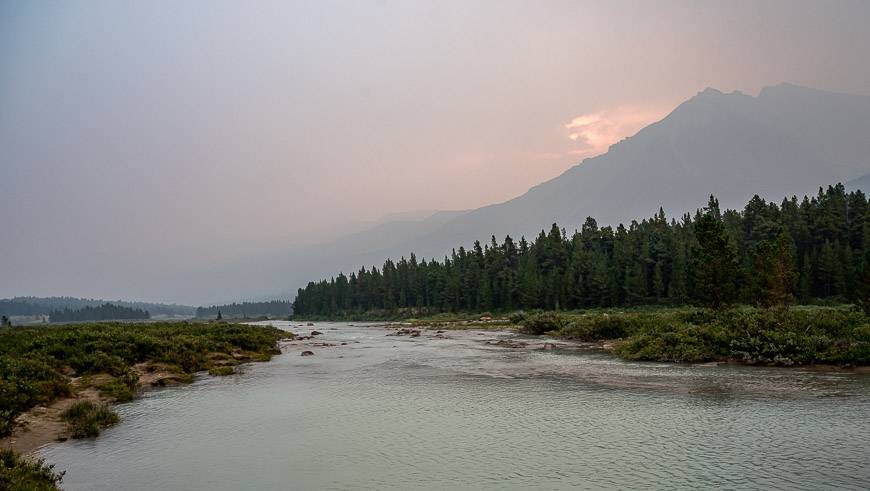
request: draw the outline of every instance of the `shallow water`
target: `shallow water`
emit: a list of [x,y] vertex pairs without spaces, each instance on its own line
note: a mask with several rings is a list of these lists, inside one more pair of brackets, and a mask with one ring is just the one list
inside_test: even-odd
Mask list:
[[[289,346],[270,362],[244,365],[238,374],[227,377],[200,377],[189,386],[150,391],[137,401],[117,406],[123,421],[94,440],[72,441],[46,446],[41,454],[66,473],[65,490],[409,489],[556,489],[647,488],[696,489],[716,486],[731,489],[870,489],[870,376],[856,373],[732,366],[702,366],[623,362],[608,355],[567,346],[549,351],[503,348],[485,343],[513,334],[473,331],[447,332],[448,339],[434,339],[432,331],[418,338],[384,336],[390,331],[374,326],[318,323],[314,328],[326,333],[315,341],[348,344],[331,347]],[[302,349],[314,350],[314,357],[300,357]],[[292,327],[305,335],[312,327]],[[271,322],[277,327],[288,328],[286,322]]]

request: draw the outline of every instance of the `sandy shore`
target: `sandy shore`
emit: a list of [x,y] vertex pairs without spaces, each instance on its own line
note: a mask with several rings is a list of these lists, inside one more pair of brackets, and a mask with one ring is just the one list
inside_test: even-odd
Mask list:
[[16,426],[11,435],[0,439],[0,447],[9,448],[23,454],[29,454],[45,444],[55,441],[62,441],[67,439],[69,435],[66,423],[61,420],[61,414],[76,402],[86,400],[97,402],[101,400],[96,389],[88,388],[77,393],[75,397],[69,397],[58,399],[45,406],[38,406],[16,417]]
[[[618,341],[608,340],[593,342],[582,342],[570,339],[547,337],[489,337],[493,332],[512,333],[516,332],[498,323],[487,324],[463,322],[411,323],[390,322],[371,326],[384,328],[388,331],[387,336],[405,336],[433,340],[467,337],[488,346],[510,349],[531,350],[592,350],[612,353]],[[80,378],[69,379],[75,396],[58,399],[47,405],[34,407],[18,416],[16,427],[11,435],[0,439],[0,448],[10,448],[22,454],[32,454],[44,445],[69,438],[68,427],[59,415],[77,401],[87,400],[111,405],[114,401],[100,396],[96,386],[108,379],[107,375],[87,377],[87,384]],[[153,388],[190,382],[190,376],[172,371],[170,367],[162,363],[138,363],[133,368],[139,375],[139,391]],[[294,340],[280,342],[281,350],[298,351],[339,346],[349,344],[320,342],[317,335],[300,335]],[[870,373],[870,367],[841,367],[828,365],[788,367],[816,371]],[[729,360],[720,360],[707,363],[691,364],[697,366],[715,366],[728,363],[740,364]],[[232,357],[240,361],[249,360],[239,352],[233,352]]]
[[[61,418],[61,414],[76,402],[89,401],[111,405],[113,400],[100,396],[96,386],[106,381],[109,375],[99,375],[86,378],[70,378],[70,384],[73,388],[73,396],[56,399],[47,405],[35,407],[19,415],[16,419],[16,426],[11,435],[0,439],[0,448],[8,448],[25,455],[33,454],[36,450],[45,445],[57,441],[64,441],[70,437],[67,425]],[[139,374],[140,390],[162,386],[178,384],[184,381],[180,375],[171,371],[163,364],[139,363],[132,368]]]

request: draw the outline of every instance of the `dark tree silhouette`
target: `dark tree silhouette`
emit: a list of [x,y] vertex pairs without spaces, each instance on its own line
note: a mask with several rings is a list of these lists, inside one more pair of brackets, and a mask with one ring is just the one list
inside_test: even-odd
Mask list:
[[408,257],[327,280],[312,282],[298,291],[293,307],[294,314],[327,316],[404,309],[420,313],[455,311],[503,311],[519,309],[575,309],[632,305],[697,303],[719,308],[735,301],[751,304],[777,305],[818,300],[867,304],[870,292],[867,256],[870,242],[870,206],[863,192],[846,193],[842,184],[822,189],[814,197],[784,199],[779,205],[754,196],[742,211],[722,210],[713,197],[705,209],[669,221],[661,209],[652,218],[614,227],[601,227],[590,217],[571,235],[555,224],[532,240],[507,238],[499,244],[493,236],[484,244],[477,242],[469,249],[459,247],[440,261]]

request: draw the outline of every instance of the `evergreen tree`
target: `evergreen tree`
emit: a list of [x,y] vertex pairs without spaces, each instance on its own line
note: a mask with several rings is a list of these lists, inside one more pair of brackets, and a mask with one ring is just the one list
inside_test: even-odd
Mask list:
[[49,318],[50,322],[71,322],[82,321],[105,320],[142,319],[146,319],[150,318],[150,313],[142,309],[138,309],[107,303],[95,307],[89,306],[79,309],[72,309],[66,308],[62,310],[55,310],[50,313]]
[[812,280],[813,278],[812,263],[809,252],[804,254],[800,272],[799,289],[799,296],[801,301],[805,302],[810,300],[812,296]]
[[863,309],[870,316],[870,248],[865,253],[859,284],[856,290],[857,302],[856,300],[857,305]]
[[[222,317],[274,316],[283,317],[289,316],[292,310],[292,304],[287,300],[273,300],[260,302],[244,302],[196,308],[195,316],[201,318],[214,318],[220,310]],[[335,280],[335,292],[331,295],[335,297],[339,308],[346,308],[350,305],[348,297],[350,289],[348,284],[349,280],[344,274],[340,274]]]
[[782,230],[774,241],[768,240],[761,242],[757,248],[755,260],[755,276],[758,286],[758,299],[761,304],[768,307],[775,306],[787,306],[794,301],[794,294],[797,284],[797,275],[794,266],[791,238]]
[[[754,196],[742,211],[722,210],[713,196],[705,209],[668,222],[661,208],[652,218],[614,227],[601,227],[590,217],[571,235],[555,224],[531,241],[506,237],[501,244],[492,236],[486,245],[476,242],[470,250],[461,247],[440,261],[411,258],[385,261],[382,268],[361,268],[358,272],[312,283],[299,290],[292,308],[300,315],[331,315],[411,308],[422,313],[432,312],[528,309],[575,309],[645,304],[699,302],[718,309],[734,301],[772,305],[792,303],[796,294],[801,303],[819,299],[861,301],[866,298],[866,257],[870,236],[870,206],[863,192],[846,193],[842,186],[831,186],[812,197],[783,199],[781,205]],[[270,315],[290,311],[290,303],[275,301],[266,306],[244,303],[197,309],[200,316],[241,312],[245,314],[267,311]],[[14,301],[0,300],[0,314],[19,315],[31,307]]]
[[[720,309],[734,300],[734,293],[736,273],[735,253],[721,221],[717,216],[718,202],[715,209],[710,205],[695,225],[695,236],[697,243],[693,248],[693,268],[695,280],[695,287],[698,291],[700,299],[711,308],[715,310]],[[716,202],[711,196],[711,205]]]

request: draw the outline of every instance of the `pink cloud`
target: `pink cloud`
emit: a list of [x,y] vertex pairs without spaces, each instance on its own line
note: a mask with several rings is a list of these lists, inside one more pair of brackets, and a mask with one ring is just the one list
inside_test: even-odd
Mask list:
[[568,152],[571,155],[589,157],[605,153],[611,145],[635,133],[645,126],[660,119],[667,113],[663,110],[625,106],[580,115],[575,117],[569,122],[564,124],[563,128],[567,131],[567,137],[574,142],[574,149]]

